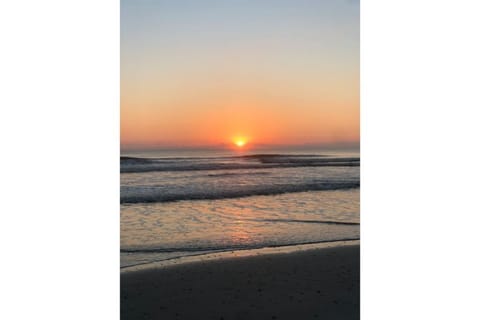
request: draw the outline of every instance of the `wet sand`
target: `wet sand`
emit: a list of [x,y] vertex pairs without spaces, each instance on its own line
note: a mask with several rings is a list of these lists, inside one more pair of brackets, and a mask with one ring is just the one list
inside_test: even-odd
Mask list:
[[360,248],[357,242],[353,244],[346,244],[289,253],[280,253],[202,261],[173,265],[166,267],[121,273],[121,319],[258,319],[360,319]]

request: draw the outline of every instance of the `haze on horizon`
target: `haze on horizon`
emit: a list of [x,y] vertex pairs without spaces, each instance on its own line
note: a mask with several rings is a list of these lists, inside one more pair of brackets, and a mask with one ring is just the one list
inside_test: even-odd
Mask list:
[[171,1],[161,0],[121,0],[121,147],[174,147],[219,146],[228,145],[240,138],[253,145],[326,145],[359,144],[359,1],[339,0],[235,0]]

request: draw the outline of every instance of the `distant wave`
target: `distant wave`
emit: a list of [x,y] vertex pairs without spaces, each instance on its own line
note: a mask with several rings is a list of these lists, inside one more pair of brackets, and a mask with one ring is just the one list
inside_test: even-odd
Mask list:
[[120,159],[121,169],[121,173],[147,172],[154,171],[183,171],[206,170],[225,170],[248,169],[280,168],[301,167],[341,166],[360,166],[360,159],[357,157],[330,157],[323,155],[310,155],[306,154],[302,155],[272,154],[252,154],[254,155],[234,156],[230,157],[180,158],[146,158],[128,157],[122,156]]
[[258,172],[245,172],[247,173],[242,172],[238,173],[230,172],[214,174],[207,174],[208,177],[225,177],[232,176],[251,175],[265,175],[272,174],[269,172],[265,172],[262,171]]
[[210,189],[210,188],[190,190],[187,192],[180,190],[151,187],[124,186],[121,190],[121,204],[134,203],[169,202],[184,200],[209,200],[246,197],[250,196],[273,195],[288,193],[312,191],[333,190],[351,189],[360,187],[360,182],[358,181],[326,181],[310,183],[296,184],[255,185],[246,187],[241,185],[239,188],[225,189]]

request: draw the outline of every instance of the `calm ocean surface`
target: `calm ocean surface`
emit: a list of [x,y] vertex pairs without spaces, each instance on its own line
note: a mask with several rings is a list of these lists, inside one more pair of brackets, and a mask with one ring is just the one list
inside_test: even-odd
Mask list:
[[291,149],[248,152],[193,150],[122,152],[121,165],[121,267],[123,268],[177,257],[237,249],[248,249],[347,239],[360,239],[359,216],[360,159],[358,152],[347,152]]

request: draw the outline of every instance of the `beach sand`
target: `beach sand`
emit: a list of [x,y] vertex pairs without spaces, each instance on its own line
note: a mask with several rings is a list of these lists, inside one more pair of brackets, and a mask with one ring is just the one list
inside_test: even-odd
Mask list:
[[360,247],[358,242],[350,243],[287,253],[277,253],[199,261],[129,272],[121,272],[121,319],[248,319],[360,319]]

